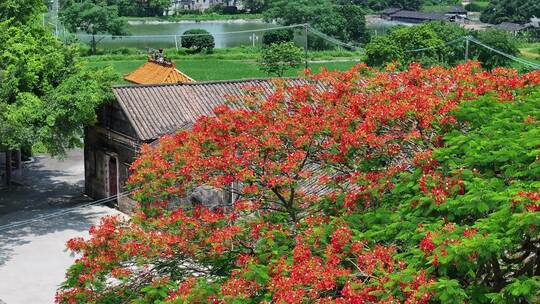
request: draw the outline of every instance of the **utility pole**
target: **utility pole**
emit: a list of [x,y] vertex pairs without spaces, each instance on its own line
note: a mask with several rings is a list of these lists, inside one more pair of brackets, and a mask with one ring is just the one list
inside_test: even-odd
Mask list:
[[258,41],[259,37],[255,35],[257,34],[253,33],[250,37],[250,39],[252,42],[252,46],[254,49],[256,45],[256,41]]
[[469,36],[465,37],[465,63],[468,62],[469,52],[469,37],[467,37]]
[[305,43],[304,47],[305,59],[305,69],[308,69],[308,24],[306,24],[304,25],[305,35]]

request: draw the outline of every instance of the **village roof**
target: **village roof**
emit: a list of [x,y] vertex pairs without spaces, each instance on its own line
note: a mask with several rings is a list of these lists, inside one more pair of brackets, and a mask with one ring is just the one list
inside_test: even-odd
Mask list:
[[391,8],[387,8],[379,12],[379,14],[384,15],[391,15],[397,12],[402,10],[401,8],[389,7]]
[[[213,109],[217,106],[225,104],[229,96],[240,96],[245,95],[248,88],[255,88],[265,94],[271,94],[275,86],[275,79],[251,79],[243,80],[167,84],[158,85],[120,86],[112,88],[117,100],[136,132],[138,138],[144,141],[153,141],[162,135],[174,132],[193,123],[201,116],[208,116],[213,115]],[[301,85],[306,84],[306,80],[298,78],[285,78],[289,85]]]
[[446,20],[449,18],[444,13],[428,12],[409,11],[407,10],[401,10],[391,15],[392,18],[406,18],[424,20]]
[[509,22],[503,22],[497,25],[496,24],[496,28],[503,30],[510,31],[514,31],[516,32],[525,29],[525,26],[524,26],[520,24]]
[[159,63],[152,61],[148,61],[134,71],[124,77],[124,79],[135,84],[148,84],[181,83],[186,83],[194,82],[194,80],[188,76],[177,69],[176,68],[174,63],[169,64],[165,64]]
[[465,14],[469,12],[464,8],[461,6],[456,6],[458,5],[454,6],[449,9],[448,9],[447,13],[454,14]]

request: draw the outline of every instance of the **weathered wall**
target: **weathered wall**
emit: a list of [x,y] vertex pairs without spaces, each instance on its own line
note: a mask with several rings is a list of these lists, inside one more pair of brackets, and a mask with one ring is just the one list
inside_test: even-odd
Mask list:
[[125,191],[124,185],[129,176],[129,168],[131,164],[135,159],[137,155],[137,146],[135,141],[117,133],[97,127],[93,127],[85,129],[85,147],[84,151],[85,157],[85,193],[94,199],[107,198],[110,192],[108,188],[108,162],[110,157],[116,157],[118,162],[118,174],[119,178],[120,192]]
[[98,199],[108,197],[109,195],[108,167],[109,157],[115,157],[118,163],[119,189],[120,192],[126,191],[124,185],[128,178],[130,165],[135,160],[138,153],[139,144],[135,132],[130,123],[116,101],[105,105],[98,110],[98,125],[85,129],[85,193],[94,199]]

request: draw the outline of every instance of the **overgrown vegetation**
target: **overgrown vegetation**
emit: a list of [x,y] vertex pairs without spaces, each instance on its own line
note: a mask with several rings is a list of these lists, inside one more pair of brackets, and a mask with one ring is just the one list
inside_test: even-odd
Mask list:
[[53,155],[63,154],[66,150],[82,144],[83,127],[94,123],[96,119],[95,108],[113,95],[109,87],[118,79],[110,69],[90,69],[80,64],[76,46],[66,46],[52,35],[48,28],[42,27],[41,14],[44,10],[41,0],[1,1],[0,8],[0,149],[10,149],[29,148],[37,144]]
[[[412,62],[418,62],[427,66],[437,64],[442,64],[446,66],[452,66],[465,60],[465,42],[463,41],[446,45],[444,44],[469,35],[473,36],[484,43],[507,54],[518,56],[517,41],[506,32],[495,29],[480,31],[469,31],[456,24],[437,22],[432,22],[410,27],[397,27],[386,35],[375,37],[366,46],[366,62],[373,66],[383,66],[388,63],[395,62],[402,66],[406,66]],[[509,66],[513,64],[511,60],[492,51],[471,43],[469,47],[468,59],[478,59],[485,68],[491,69],[498,66]]]
[[504,22],[513,22],[521,24],[530,22],[530,18],[536,16],[536,17],[540,16],[540,2],[535,0],[491,0],[486,8],[482,12],[481,17],[481,21],[493,24],[498,24]]

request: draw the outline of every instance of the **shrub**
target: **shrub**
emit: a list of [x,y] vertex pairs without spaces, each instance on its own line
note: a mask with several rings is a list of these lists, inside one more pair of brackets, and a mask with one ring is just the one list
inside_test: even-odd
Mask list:
[[286,42],[288,43],[273,44],[269,47],[262,50],[260,59],[259,60],[259,68],[267,73],[267,74],[282,77],[286,70],[298,67],[302,62],[304,54],[302,49],[298,47],[292,42]]
[[278,29],[280,30],[275,30],[266,32],[263,34],[262,41],[263,45],[268,46],[275,44],[284,43],[293,41],[294,37],[294,31],[291,29]]
[[[476,32],[476,37],[485,44],[493,48],[501,51],[507,54],[515,56],[519,54],[519,51],[516,40],[505,31],[496,29],[490,29],[483,31]],[[513,61],[501,55],[497,54],[490,50],[480,46],[472,45],[471,48],[472,55],[480,61],[485,68],[490,69],[500,66],[509,66]]]
[[183,33],[182,38],[182,47],[185,48],[190,49],[196,52],[206,51],[207,52],[211,52],[215,46],[214,37],[207,31],[203,29],[191,29]]

